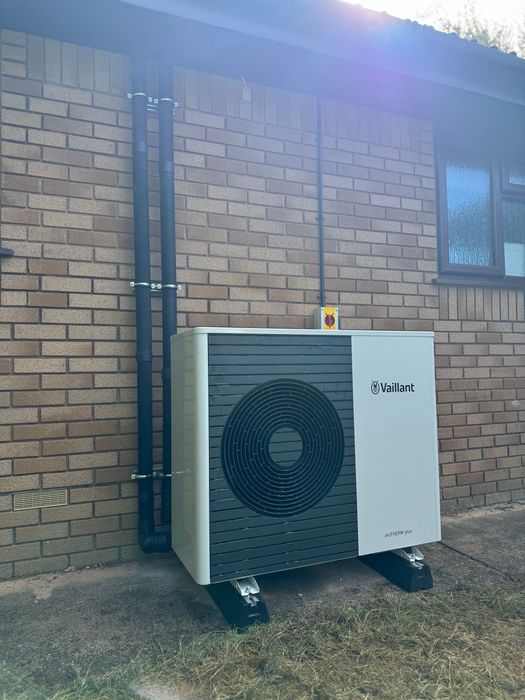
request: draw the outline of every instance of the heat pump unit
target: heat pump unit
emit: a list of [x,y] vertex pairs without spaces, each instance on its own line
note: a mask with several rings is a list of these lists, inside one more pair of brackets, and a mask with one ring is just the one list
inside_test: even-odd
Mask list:
[[413,558],[414,546],[440,539],[440,528],[433,334],[425,332],[393,332],[196,328],[172,337],[172,413],[173,435],[172,484],[172,546],[197,583],[207,585],[342,559],[396,550]]

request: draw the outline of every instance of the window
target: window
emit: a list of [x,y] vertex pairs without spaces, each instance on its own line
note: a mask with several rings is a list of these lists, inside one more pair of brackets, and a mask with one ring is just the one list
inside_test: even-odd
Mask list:
[[440,207],[440,269],[445,276],[456,275],[456,279],[467,276],[471,284],[474,276],[480,281],[525,286],[525,162],[507,161],[483,154],[452,149],[444,151],[440,157],[439,180],[441,198]]

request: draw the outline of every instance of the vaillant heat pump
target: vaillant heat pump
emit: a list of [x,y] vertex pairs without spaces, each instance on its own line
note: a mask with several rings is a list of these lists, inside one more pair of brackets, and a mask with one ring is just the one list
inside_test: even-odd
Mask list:
[[197,583],[206,585],[243,580],[256,575],[394,550],[417,568],[420,555],[415,546],[440,540],[440,523],[433,334],[426,332],[394,332],[196,328],[172,337],[172,547]]

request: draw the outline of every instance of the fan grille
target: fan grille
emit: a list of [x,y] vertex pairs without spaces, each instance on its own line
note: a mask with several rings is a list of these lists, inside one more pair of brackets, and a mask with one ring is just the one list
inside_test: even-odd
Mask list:
[[[291,516],[304,512],[318,503],[332,488],[340,472],[344,455],[344,434],[340,419],[333,405],[323,393],[309,384],[294,379],[277,379],[257,386],[237,403],[226,424],[221,444],[221,456],[224,473],[231,489],[243,503],[258,513],[276,517]],[[277,461],[279,441],[271,440],[275,433],[283,430],[295,432],[301,438],[293,444],[299,458],[289,461],[290,450],[283,441],[283,458]],[[302,450],[296,446],[302,442]]]

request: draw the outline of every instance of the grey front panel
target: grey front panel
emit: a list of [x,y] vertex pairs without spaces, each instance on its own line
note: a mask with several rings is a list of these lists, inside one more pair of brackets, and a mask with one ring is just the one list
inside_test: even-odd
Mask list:
[[[210,483],[210,569],[213,582],[357,556],[357,519],[352,391],[351,340],[350,336],[222,335],[212,333],[209,337],[209,413]],[[246,462],[237,439],[236,426],[249,442]],[[259,453],[268,461],[275,479],[257,463]],[[288,477],[295,463],[298,482],[296,493]],[[273,433],[274,427],[286,425]]]

